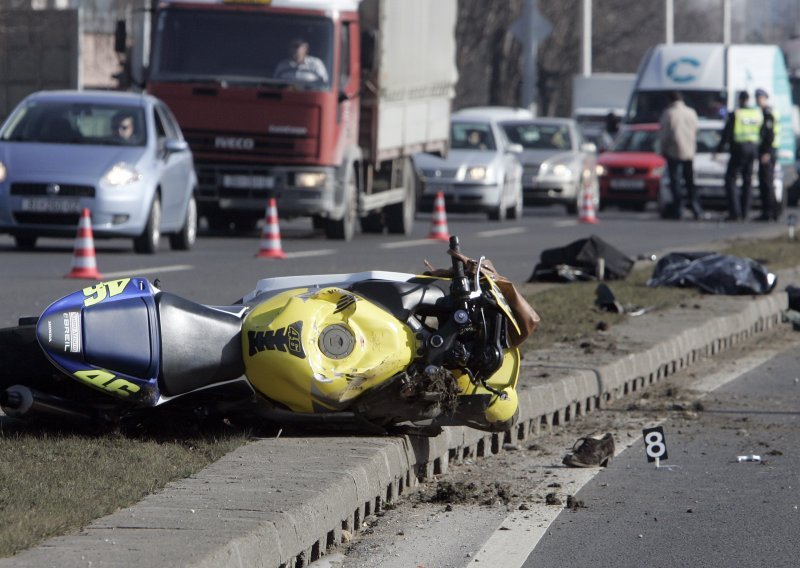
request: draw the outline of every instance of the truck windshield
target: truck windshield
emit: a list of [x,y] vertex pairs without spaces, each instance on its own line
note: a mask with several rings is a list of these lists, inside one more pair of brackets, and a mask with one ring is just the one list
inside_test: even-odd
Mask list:
[[251,84],[309,90],[329,90],[332,55],[333,33],[331,21],[324,18],[266,13],[247,10],[195,10],[167,9],[160,12],[155,30],[149,80],[156,82],[186,82],[240,84]]
[[[648,123],[659,122],[662,111],[670,104],[669,96],[672,91],[665,90],[661,91],[638,91],[633,94],[627,116],[627,122],[634,123]],[[726,104],[727,96],[725,91],[681,91],[685,104],[693,108],[700,118],[717,119],[724,119],[727,114]]]

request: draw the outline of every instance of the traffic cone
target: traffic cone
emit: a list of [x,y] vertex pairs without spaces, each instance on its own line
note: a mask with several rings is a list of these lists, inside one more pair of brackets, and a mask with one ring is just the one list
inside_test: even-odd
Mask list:
[[70,271],[64,278],[89,279],[99,280],[103,278],[97,268],[90,212],[88,208],[83,208],[74,245],[74,253]]
[[592,189],[591,185],[586,185],[584,188],[581,206],[579,216],[579,222],[589,224],[596,224],[599,222],[596,216]]
[[260,249],[256,256],[262,258],[285,259],[286,256],[282,249],[280,235],[276,202],[276,198],[269,198],[264,227],[262,231],[260,242]]
[[434,202],[433,215],[431,231],[428,237],[430,239],[449,242],[450,236],[446,218],[445,204],[445,200],[443,192],[439,191]]

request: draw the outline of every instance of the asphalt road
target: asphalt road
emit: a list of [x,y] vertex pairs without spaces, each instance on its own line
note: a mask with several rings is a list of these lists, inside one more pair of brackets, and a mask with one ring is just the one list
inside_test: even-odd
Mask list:
[[[617,457],[613,467],[587,484],[577,495],[588,508],[562,512],[524,564],[525,568],[561,566],[724,566],[731,567],[772,566],[797,566],[800,549],[797,530],[800,525],[800,451],[800,358],[795,345],[706,397],[696,419],[689,421],[670,419],[663,423],[672,470],[647,465],[642,440]],[[738,462],[737,457],[758,454],[761,462]]]
[[[222,304],[234,301],[253,288],[257,279],[285,275],[352,272],[370,270],[417,272],[424,270],[423,260],[428,259],[436,266],[447,266],[446,244],[426,239],[431,227],[431,215],[419,215],[413,234],[408,237],[389,235],[359,235],[351,242],[330,241],[313,232],[309,220],[281,221],[282,248],[289,258],[282,260],[257,259],[260,233],[229,235],[201,234],[194,249],[187,252],[170,251],[165,238],[158,255],[136,255],[129,240],[95,240],[98,270],[107,278],[135,275],[161,279],[164,289],[203,303]],[[530,276],[542,250],[565,245],[576,239],[596,234],[631,257],[695,247],[701,244],[738,236],[774,233],[783,229],[781,225],[752,223],[734,224],[711,221],[661,221],[654,210],[641,213],[610,210],[600,213],[598,225],[582,225],[573,217],[567,217],[560,207],[527,209],[522,220],[503,223],[490,222],[482,215],[448,215],[450,233],[459,235],[465,253],[474,257],[486,255],[500,271],[519,284]],[[0,326],[13,325],[19,317],[39,314],[50,302],[83,286],[85,281],[63,279],[70,269],[73,247],[72,239],[42,239],[34,251],[17,251],[10,236],[0,234],[0,285],[3,292],[0,302]]]
[[[555,433],[489,459],[455,465],[441,483],[474,484],[474,491],[455,492],[445,500],[435,498],[441,486],[425,487],[379,519],[367,520],[368,527],[346,550],[311,567],[382,568],[425,567],[577,568],[663,566],[797,567],[800,495],[798,491],[800,392],[800,335],[785,328],[748,345],[707,360],[634,397],[619,400],[599,412],[584,416]],[[617,454],[608,468],[573,469],[562,466],[561,460],[578,436],[611,431],[617,443]],[[659,469],[647,461],[641,429],[658,425],[664,429],[668,456]],[[760,455],[761,462],[738,462],[738,455]],[[580,503],[575,509],[565,506],[570,495]],[[557,501],[548,505],[548,493]]]

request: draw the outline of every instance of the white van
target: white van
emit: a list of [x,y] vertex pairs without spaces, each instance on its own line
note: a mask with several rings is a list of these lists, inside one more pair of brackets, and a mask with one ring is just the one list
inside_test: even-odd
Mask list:
[[[769,93],[771,106],[779,112],[781,126],[775,188],[778,203],[786,203],[784,188],[792,184],[797,176],[795,165],[795,140],[792,121],[793,113],[790,84],[783,54],[776,45],[716,44],[659,44],[649,49],[641,62],[625,118],[628,123],[658,123],[661,112],[669,104],[669,93],[680,90],[686,104],[694,108],[701,119],[724,121],[729,110],[735,108],[739,91],[747,91],[755,104],[755,90],[760,87]],[[754,185],[754,197],[758,194],[757,184]]]

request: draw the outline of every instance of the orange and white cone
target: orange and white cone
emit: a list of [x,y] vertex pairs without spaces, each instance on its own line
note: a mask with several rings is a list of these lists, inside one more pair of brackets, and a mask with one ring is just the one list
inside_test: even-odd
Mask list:
[[91,216],[88,208],[84,208],[82,211],[74,244],[74,253],[70,271],[64,278],[89,279],[99,280],[103,278],[97,268],[92,228]]
[[430,239],[444,241],[449,241],[450,237],[446,216],[444,192],[439,191],[434,202],[432,224],[431,231],[428,237]]
[[262,258],[285,259],[286,256],[282,249],[276,202],[276,198],[269,198],[264,227],[262,231],[260,242],[260,249],[256,256]]
[[599,222],[596,216],[594,202],[593,193],[591,185],[584,186],[582,201],[579,216],[579,222],[589,224],[596,224]]

